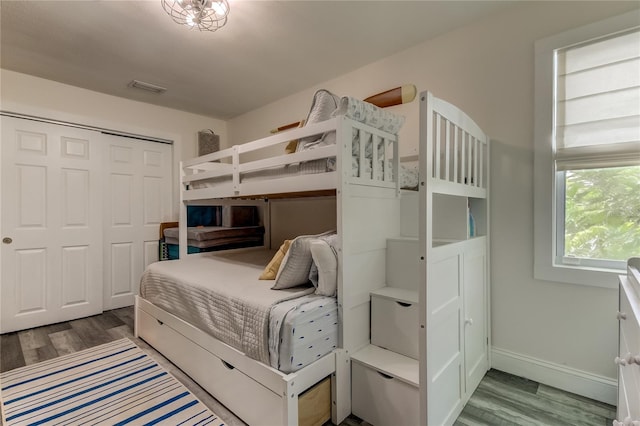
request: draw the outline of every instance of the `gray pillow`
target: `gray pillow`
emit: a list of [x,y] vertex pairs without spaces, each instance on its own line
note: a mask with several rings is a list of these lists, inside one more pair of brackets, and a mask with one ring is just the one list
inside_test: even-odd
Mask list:
[[324,239],[331,238],[331,236],[336,234],[334,230],[320,234],[300,236],[296,237],[292,242],[281,264],[276,277],[275,283],[272,289],[276,290],[289,288],[308,283],[309,281],[309,274],[312,262],[311,245],[312,241],[319,238]]
[[[341,98],[324,89],[319,89],[314,95],[311,107],[304,125],[322,122],[332,118],[332,113],[336,110]],[[304,150],[306,145],[323,139],[324,135],[316,135],[300,139],[297,148],[297,152]]]

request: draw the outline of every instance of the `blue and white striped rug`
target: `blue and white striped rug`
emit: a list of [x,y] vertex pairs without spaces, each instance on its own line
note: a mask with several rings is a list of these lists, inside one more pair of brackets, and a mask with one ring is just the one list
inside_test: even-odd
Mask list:
[[2,373],[0,377],[2,408],[2,418],[6,426],[19,425],[76,425],[80,424],[105,425],[221,425],[225,424],[178,381],[132,342],[128,338],[43,362]]

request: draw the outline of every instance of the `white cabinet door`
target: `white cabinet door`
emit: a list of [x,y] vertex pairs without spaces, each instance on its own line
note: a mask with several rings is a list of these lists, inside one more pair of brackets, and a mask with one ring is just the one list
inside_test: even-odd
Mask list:
[[100,313],[102,309],[102,194],[94,188],[101,188],[101,133],[7,117],[2,117],[1,165],[1,232],[3,240],[1,255],[1,315],[0,333],[8,332]]
[[113,136],[106,136],[105,167],[104,216],[105,238],[104,305],[106,310],[132,305],[138,291],[141,274],[147,265],[158,260],[159,223],[171,219],[172,155],[172,145],[136,140]]
[[428,253],[427,280],[427,314],[426,318],[427,332],[426,352],[423,350],[422,359],[426,359],[427,372],[428,418],[427,424],[432,425],[453,424],[464,403],[464,355],[463,340],[460,334],[463,302],[462,260],[463,256],[454,245],[447,245]]
[[467,395],[470,396],[477,387],[488,369],[487,319],[486,272],[486,249],[482,246],[480,249],[472,250],[464,254],[464,319],[463,323],[465,348],[465,371],[466,375],[465,386]]

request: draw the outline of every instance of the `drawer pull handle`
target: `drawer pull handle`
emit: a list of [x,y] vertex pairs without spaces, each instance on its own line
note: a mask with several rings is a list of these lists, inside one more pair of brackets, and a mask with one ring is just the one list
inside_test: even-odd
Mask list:
[[627,318],[627,314],[623,312],[618,312],[617,315],[617,319],[620,320],[626,320]]
[[236,368],[232,365],[223,360],[221,360],[222,363],[227,369],[232,370]]
[[403,307],[408,307],[413,306],[411,305],[413,304],[404,302],[396,301],[397,304]]
[[393,376],[388,375],[384,373],[377,371],[378,374],[384,378],[388,380],[393,379]]

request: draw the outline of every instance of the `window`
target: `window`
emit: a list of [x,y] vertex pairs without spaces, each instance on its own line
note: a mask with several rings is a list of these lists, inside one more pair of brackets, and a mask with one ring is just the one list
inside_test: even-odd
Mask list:
[[609,287],[615,285],[615,274],[624,271],[626,258],[640,254],[640,29],[640,16],[637,11],[536,42],[535,198],[535,276],[540,279],[597,285]]

